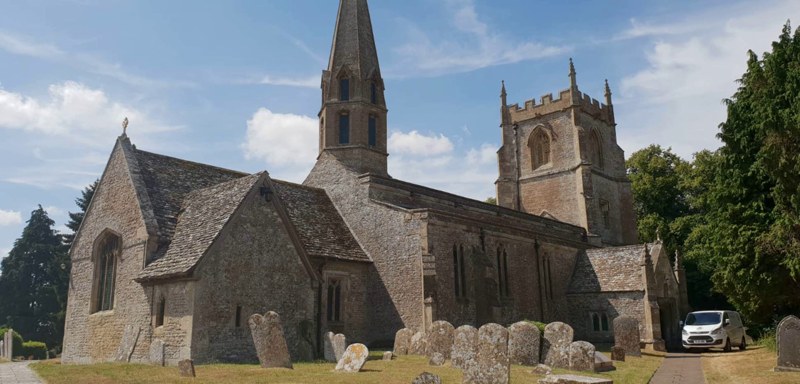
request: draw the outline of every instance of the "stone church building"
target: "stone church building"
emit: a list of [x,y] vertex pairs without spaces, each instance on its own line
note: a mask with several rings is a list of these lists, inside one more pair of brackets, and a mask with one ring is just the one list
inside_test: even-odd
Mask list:
[[138,330],[130,361],[147,362],[151,343],[162,340],[168,364],[190,357],[199,363],[255,361],[256,356],[247,321],[250,315],[273,310],[281,315],[293,359],[311,359],[320,354],[322,335],[328,331],[345,333],[350,341],[385,346],[401,327],[423,330],[436,320],[477,326],[490,322],[509,324],[523,319],[567,322],[575,328],[577,339],[599,342],[614,340],[611,324],[616,316],[629,315],[640,319],[642,340],[658,348],[678,337],[678,319],[688,309],[684,274],[678,258],[673,265],[659,244],[638,244],[630,183],[626,176],[623,152],[617,144],[614,111],[608,86],[603,105],[580,91],[570,62],[568,90],[520,105],[508,105],[503,85],[500,122],[502,145],[498,152],[497,206],[392,178],[387,167],[387,104],[366,0],[341,0],[327,69],[321,75],[322,106],[319,115],[319,153],[316,164],[302,185],[272,179],[267,172],[248,174],[139,150],[124,133],[118,138],[70,252],[72,264],[62,362],[85,363],[113,360],[127,328]]

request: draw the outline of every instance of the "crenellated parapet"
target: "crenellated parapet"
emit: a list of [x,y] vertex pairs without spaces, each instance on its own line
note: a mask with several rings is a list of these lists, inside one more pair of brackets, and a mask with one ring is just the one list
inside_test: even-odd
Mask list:
[[573,107],[577,107],[583,112],[602,121],[612,125],[615,125],[613,106],[602,103],[596,99],[585,93],[575,90],[575,103],[572,98],[573,90],[567,89],[559,92],[558,96],[555,100],[552,93],[542,95],[537,104],[537,99],[532,99],[525,101],[523,107],[518,104],[509,105],[508,108],[512,123],[520,122],[553,113],[566,110]]

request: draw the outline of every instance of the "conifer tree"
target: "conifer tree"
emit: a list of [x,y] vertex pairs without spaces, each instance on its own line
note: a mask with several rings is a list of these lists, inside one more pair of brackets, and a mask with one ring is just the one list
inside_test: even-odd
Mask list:
[[80,208],[80,212],[69,212],[69,221],[66,225],[73,233],[63,235],[65,244],[69,247],[74,240],[75,234],[79,229],[99,181],[100,180],[96,180],[91,184],[82,190],[81,195],[75,201],[76,205]]

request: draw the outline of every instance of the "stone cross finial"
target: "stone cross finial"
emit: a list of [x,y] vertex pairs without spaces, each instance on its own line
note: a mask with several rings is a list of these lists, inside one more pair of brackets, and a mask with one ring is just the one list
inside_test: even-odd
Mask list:
[[129,124],[129,121],[127,117],[125,117],[122,123],[123,131],[123,135],[126,135],[126,131]]

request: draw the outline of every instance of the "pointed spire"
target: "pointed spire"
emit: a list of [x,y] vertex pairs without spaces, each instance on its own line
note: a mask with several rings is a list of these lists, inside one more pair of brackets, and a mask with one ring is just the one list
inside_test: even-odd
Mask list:
[[612,103],[612,93],[607,79],[605,79],[605,97],[606,105],[610,106],[614,105]]
[[367,0],[340,0],[340,3],[330,56],[328,70],[334,73],[334,76],[338,75],[338,71],[343,67],[348,68],[351,74],[362,80],[380,73],[379,64]]
[[573,60],[571,57],[569,60],[569,69],[570,85],[571,89],[577,89],[577,84],[576,73],[574,65]]

